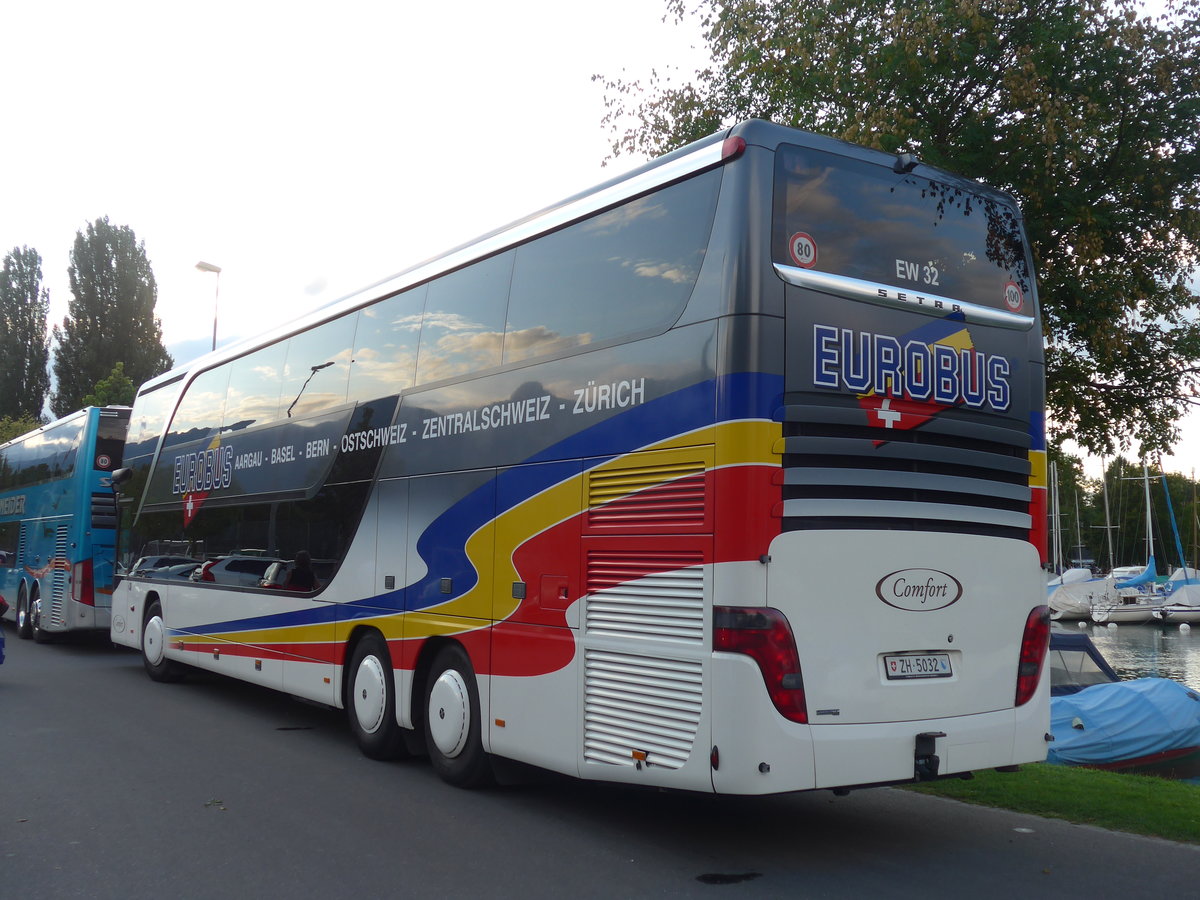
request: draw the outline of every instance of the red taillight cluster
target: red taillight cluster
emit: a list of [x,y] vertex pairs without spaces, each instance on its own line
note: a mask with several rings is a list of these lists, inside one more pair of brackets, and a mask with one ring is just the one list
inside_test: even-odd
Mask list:
[[714,650],[749,655],[758,664],[771,699],[777,710],[790,721],[807,724],[805,697],[797,649],[793,633],[785,616],[774,608],[716,607],[714,611]]
[[1033,697],[1038,687],[1043,666],[1047,655],[1050,630],[1050,612],[1048,606],[1043,605],[1033,608],[1027,618],[1021,643],[1015,701],[1015,706],[1021,706]]
[[88,559],[72,565],[71,590],[72,599],[85,605],[94,606],[94,585],[92,560]]
[[202,564],[199,580],[205,582],[215,582],[215,578],[210,570],[215,564],[217,560],[211,560]]

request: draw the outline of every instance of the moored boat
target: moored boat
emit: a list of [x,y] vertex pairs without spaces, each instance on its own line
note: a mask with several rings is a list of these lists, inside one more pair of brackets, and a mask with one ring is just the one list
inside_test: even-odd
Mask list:
[[1089,568],[1073,568],[1054,578],[1047,585],[1047,603],[1051,611],[1051,619],[1058,621],[1089,619],[1093,607],[1113,605],[1120,600],[1112,578],[1095,578]]
[[1084,633],[1052,632],[1049,658],[1052,684],[1051,729],[1054,739],[1048,752],[1047,762],[1172,778],[1200,777],[1200,692],[1167,678],[1146,678],[1122,682]]

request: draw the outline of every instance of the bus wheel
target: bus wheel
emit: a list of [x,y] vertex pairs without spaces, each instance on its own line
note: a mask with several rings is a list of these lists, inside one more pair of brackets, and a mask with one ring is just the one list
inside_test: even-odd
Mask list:
[[430,673],[425,709],[425,738],[432,765],[440,777],[448,783],[461,787],[474,787],[489,781],[492,773],[489,759],[483,749],[480,734],[480,708],[476,681],[468,656],[459,645],[453,644],[440,649]]
[[350,726],[356,742],[363,754],[371,759],[384,760],[400,758],[408,755],[402,729],[396,719],[395,682],[391,657],[385,640],[379,633],[372,633],[363,637],[356,645],[349,671],[349,695],[346,704]]
[[27,591],[26,587],[23,583],[19,589],[17,607],[17,633],[19,638],[28,640],[32,636],[31,619]]
[[43,610],[41,598],[35,593],[30,604],[30,616],[29,614],[31,633],[32,637],[35,643],[42,644],[48,643],[52,637],[42,626],[42,620]]
[[183,677],[183,669],[177,662],[166,658],[166,631],[162,616],[161,604],[155,600],[150,606],[143,625],[141,646],[144,668],[151,679],[158,682],[177,682]]

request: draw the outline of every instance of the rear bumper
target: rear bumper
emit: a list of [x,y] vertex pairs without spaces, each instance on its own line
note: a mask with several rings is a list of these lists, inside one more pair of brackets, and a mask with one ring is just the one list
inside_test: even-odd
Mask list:
[[933,744],[941,775],[1045,760],[1049,713],[1049,686],[1046,672],[1034,700],[1021,707],[962,716],[899,722],[842,725],[832,724],[805,725],[788,722],[772,707],[755,664],[746,657],[717,653],[713,659],[714,706],[712,739],[719,756],[719,766],[713,773],[714,790],[721,793],[764,794],[914,780],[917,734],[944,732]]

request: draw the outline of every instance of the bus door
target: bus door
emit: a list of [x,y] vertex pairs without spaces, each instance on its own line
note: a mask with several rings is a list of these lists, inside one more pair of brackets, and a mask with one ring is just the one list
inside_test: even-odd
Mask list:
[[578,736],[576,654],[581,589],[578,552],[581,524],[581,460],[512,467],[498,474],[493,597],[491,752],[516,756],[553,769],[577,774]]

